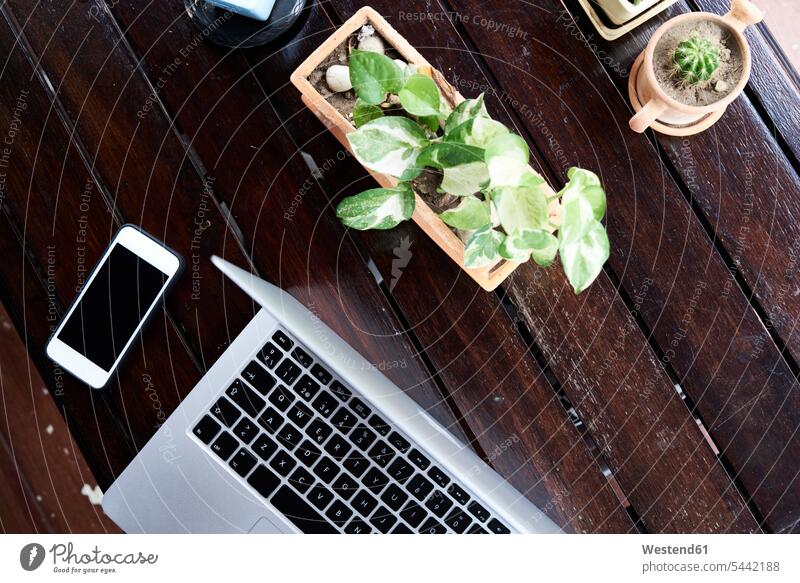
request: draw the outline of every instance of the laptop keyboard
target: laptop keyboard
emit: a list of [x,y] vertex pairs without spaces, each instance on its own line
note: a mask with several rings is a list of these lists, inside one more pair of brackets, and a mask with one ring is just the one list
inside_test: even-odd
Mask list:
[[211,408],[193,427],[194,435],[304,533],[509,533],[509,528],[484,507],[417,446],[341,382],[284,331],[279,329],[233,383],[222,392]]

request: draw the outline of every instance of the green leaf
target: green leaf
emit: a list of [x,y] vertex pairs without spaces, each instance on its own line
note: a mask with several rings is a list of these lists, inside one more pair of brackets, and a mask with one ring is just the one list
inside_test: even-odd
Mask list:
[[568,170],[567,175],[569,180],[562,190],[558,194],[561,199],[562,204],[566,204],[578,197],[583,198],[591,205],[594,218],[598,220],[602,219],[605,214],[606,208],[606,197],[605,192],[597,175],[590,171],[579,168],[573,167]]
[[392,59],[382,54],[369,51],[352,50],[349,59],[350,79],[358,97],[362,99],[368,104],[377,105],[384,101],[387,93],[398,93],[402,87],[403,77],[403,71]]
[[495,137],[487,146],[485,152],[485,160],[489,170],[491,187],[508,186],[517,186],[528,168],[529,151],[526,142],[520,137],[512,133],[508,133]]
[[487,166],[483,161],[484,153],[482,149],[463,144],[446,142],[441,142],[429,145],[418,157],[417,164],[421,166],[428,166],[443,170],[441,189],[455,196],[469,196],[481,190],[482,186],[486,184],[489,178]]
[[435,115],[430,116],[423,116],[418,118],[419,122],[429,128],[431,132],[436,133],[440,127],[440,123],[439,116]]
[[549,218],[549,204],[545,189],[538,187],[519,186],[515,187],[507,186],[492,190],[492,200],[495,207],[501,224],[506,233],[531,229],[539,229],[545,227]]
[[454,109],[448,117],[445,124],[445,134],[449,133],[457,127],[468,120],[475,117],[489,117],[488,113],[485,107],[484,100],[484,94],[482,93],[477,98],[464,100]]
[[563,211],[561,224],[559,228],[559,240],[562,244],[574,242],[581,240],[597,220],[594,217],[593,209],[589,201],[582,197],[574,197],[564,203],[562,199],[562,205]]
[[592,205],[588,199],[582,196],[571,196],[563,206],[562,224],[559,230],[560,257],[567,277],[576,293],[583,291],[599,274],[610,253],[609,241],[604,227],[595,217]]
[[566,275],[576,294],[580,293],[584,290],[594,281],[601,271],[603,266],[610,254],[610,246],[607,234],[602,224],[598,220],[593,220],[585,231],[583,237],[577,240],[566,243],[562,241],[559,250],[561,261]]
[[398,95],[402,106],[409,114],[417,116],[437,116],[440,112],[440,104],[441,100],[438,88],[433,80],[429,76],[418,74],[413,74],[405,83]]
[[466,197],[461,200],[459,205],[453,209],[445,211],[439,215],[442,221],[454,228],[465,230],[473,230],[478,229],[490,223],[491,218],[488,203],[473,197]]
[[401,222],[408,219],[412,216],[415,206],[415,196],[413,190],[406,184],[401,184],[394,188],[378,188],[365,191],[357,195],[343,199],[337,208],[337,215],[346,226],[359,230],[376,229],[391,229]]
[[532,257],[536,263],[543,267],[549,266],[553,261],[558,252],[559,244],[557,237],[551,233],[543,229],[523,230],[515,235],[519,238],[519,244],[531,251]]
[[374,171],[390,175],[403,180],[409,180],[417,176],[423,167],[417,164],[417,157],[430,142],[420,126],[407,118],[398,116],[385,116],[367,123],[347,136],[355,156],[364,166]]
[[353,111],[353,121],[356,128],[358,128],[371,121],[384,116],[383,111],[379,106],[368,104],[360,98],[357,98]]
[[464,265],[468,268],[477,268],[487,266],[500,259],[499,248],[505,237],[502,233],[493,229],[490,223],[476,231],[469,239],[465,248],[464,257]]
[[445,136],[445,141],[450,142],[457,142],[482,148],[486,148],[493,139],[510,131],[502,124],[489,118],[483,117],[476,117],[468,120],[458,126]]

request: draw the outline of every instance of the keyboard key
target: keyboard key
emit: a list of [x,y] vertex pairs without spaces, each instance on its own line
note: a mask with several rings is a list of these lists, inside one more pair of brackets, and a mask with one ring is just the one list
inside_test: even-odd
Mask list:
[[374,494],[378,494],[386,485],[389,481],[388,477],[379,470],[373,466],[361,479],[362,483]]
[[289,483],[301,493],[305,493],[310,488],[314,481],[314,477],[308,471],[301,467],[298,467],[289,478]]
[[445,523],[450,529],[459,534],[463,533],[472,522],[466,513],[466,512],[459,508],[455,508],[444,520]]
[[330,426],[318,419],[314,419],[310,425],[306,428],[305,433],[315,442],[320,445],[324,442],[333,431],[333,430]]
[[295,399],[295,397],[284,385],[278,385],[269,396],[268,400],[278,409],[285,412]]
[[331,420],[331,423],[343,433],[347,433],[357,424],[357,419],[355,415],[343,407],[337,411]]
[[397,522],[397,518],[384,507],[380,507],[376,513],[369,520],[370,524],[376,528],[380,532],[384,534],[388,533],[392,526]]
[[402,506],[409,498],[407,494],[398,486],[394,484],[390,484],[383,493],[380,498],[389,508],[395,511],[399,511]]
[[209,444],[214,436],[219,432],[220,426],[214,419],[207,415],[204,415],[203,417],[193,429],[193,433],[205,444]]
[[440,486],[445,487],[450,481],[450,479],[442,470],[435,466],[433,466],[428,472],[428,476],[436,483]]
[[322,366],[317,363],[311,367],[310,372],[318,381],[324,385],[328,384],[332,378],[332,376],[330,372]]
[[275,386],[276,382],[275,378],[262,366],[255,361],[251,361],[245,368],[242,373],[242,378],[253,387],[262,395],[266,396],[269,391]]
[[314,443],[308,440],[304,440],[294,455],[307,467],[311,467],[319,459],[321,452],[314,444]]
[[347,534],[370,534],[372,531],[371,527],[359,518],[356,517],[345,527],[344,532]]
[[268,341],[257,356],[257,357],[268,369],[272,370],[282,358],[283,354],[275,345]]
[[363,455],[356,451],[353,451],[343,462],[344,467],[352,474],[356,477],[361,476],[369,466],[369,462]]
[[241,448],[230,461],[229,464],[241,477],[245,477],[256,464],[256,458],[250,452],[243,448]]
[[306,496],[308,499],[317,509],[322,510],[334,499],[333,493],[325,487],[319,484],[317,484],[310,490]]
[[279,450],[269,463],[270,467],[277,471],[280,475],[285,477],[289,475],[289,474],[296,465],[295,459],[286,452],[282,450]]
[[338,461],[343,459],[351,449],[351,445],[342,437],[335,433],[324,446],[325,451]]
[[339,465],[329,458],[325,456],[323,456],[314,468],[313,471],[321,480],[329,485],[340,471]]
[[278,444],[265,434],[262,433],[254,442],[251,446],[251,448],[262,460],[266,461],[278,448]]
[[396,454],[396,453],[389,445],[382,441],[378,441],[368,452],[368,456],[378,465],[385,468]]
[[255,417],[264,407],[266,403],[257,393],[245,385],[237,378],[226,391],[226,395],[251,417]]
[[391,432],[391,428],[389,426],[382,418],[376,414],[369,417],[368,424],[374,429],[382,436],[387,436]]
[[410,447],[410,443],[406,439],[396,432],[392,432],[389,437],[388,440],[390,444],[402,453],[406,453]]
[[476,523],[469,528],[468,533],[469,534],[489,534],[480,524]]
[[474,501],[468,505],[468,511],[480,521],[485,522],[490,516],[489,510],[487,510],[476,501]]
[[328,518],[335,524],[342,526],[346,523],[353,514],[352,510],[339,500],[335,500],[325,513]]
[[414,472],[413,466],[406,460],[402,458],[396,458],[389,466],[387,470],[390,476],[400,483],[404,483]]
[[313,412],[301,402],[296,402],[290,409],[286,415],[288,419],[294,422],[298,427],[302,428],[310,421],[313,415]]
[[447,493],[460,504],[466,506],[470,499],[470,497],[467,492],[456,483],[452,483],[447,489]]
[[408,454],[408,457],[411,462],[422,470],[424,470],[430,465],[430,461],[420,452],[415,448]]
[[351,506],[363,516],[366,517],[370,515],[379,502],[365,490],[360,490],[356,495],[351,502]]
[[285,447],[291,451],[299,444],[302,438],[302,435],[299,430],[291,426],[293,425],[286,423],[278,433],[277,436],[278,441]]
[[271,471],[265,465],[259,465],[256,469],[249,477],[247,481],[252,486],[265,498],[268,498],[278,486],[280,483],[280,478]]
[[425,503],[425,506],[438,517],[442,518],[453,505],[453,502],[440,491],[435,491],[428,499]]
[[320,386],[313,378],[308,375],[304,374],[293,388],[297,394],[298,394],[305,400],[310,402],[320,389]]
[[327,418],[331,415],[338,405],[338,401],[326,391],[319,394],[311,406],[322,415]]
[[398,523],[391,532],[391,534],[413,534],[413,531],[406,526],[406,525],[402,523]]
[[349,405],[352,410],[359,415],[362,419],[366,419],[370,415],[371,411],[370,409],[364,402],[357,398],[353,398],[350,402]]
[[420,534],[442,534],[446,533],[446,528],[432,517],[427,519],[420,529]]
[[253,421],[245,417],[240,420],[233,430],[233,432],[244,444],[249,444],[259,432],[258,428]]
[[334,381],[330,388],[334,395],[342,401],[345,402],[352,396],[352,392],[339,381]]
[[406,488],[413,496],[419,500],[424,500],[434,488],[433,484],[422,475],[417,473],[409,482],[406,487]]
[[317,512],[304,500],[287,486],[282,486],[276,493],[270,501],[275,508],[283,514],[303,532],[309,534],[333,534],[339,532],[326,519]]
[[419,525],[428,515],[426,510],[416,502],[412,500],[406,505],[400,513],[401,518],[414,528],[418,527]]
[[372,444],[375,441],[376,437],[375,433],[373,432],[363,424],[359,424],[349,436],[350,441],[360,449],[365,452]]
[[497,519],[493,518],[487,524],[489,531],[496,534],[509,534],[510,530]]
[[342,473],[333,484],[332,487],[335,493],[345,500],[349,500],[358,489],[359,487],[358,483],[346,473]]
[[423,500],[430,494],[434,487],[432,483],[421,474],[416,474],[409,482],[406,487],[406,488],[413,496],[419,500]]
[[267,407],[266,411],[258,418],[258,423],[265,429],[271,433],[275,433],[279,427],[283,424],[284,419],[281,413],[271,407]]
[[294,362],[288,359],[284,359],[276,369],[275,372],[279,379],[287,385],[292,385],[300,374],[301,370]]
[[283,331],[277,330],[273,335],[272,339],[275,341],[277,345],[285,351],[289,351],[292,347],[294,343]]
[[211,450],[223,460],[227,460],[234,452],[238,446],[238,441],[231,434],[224,430],[211,445]]
[[313,360],[311,356],[304,350],[298,346],[292,351],[292,355],[296,361],[300,363],[303,367],[308,368],[313,364]]
[[241,415],[240,411],[227,399],[225,397],[221,396],[212,408],[211,413],[227,427],[231,428]]

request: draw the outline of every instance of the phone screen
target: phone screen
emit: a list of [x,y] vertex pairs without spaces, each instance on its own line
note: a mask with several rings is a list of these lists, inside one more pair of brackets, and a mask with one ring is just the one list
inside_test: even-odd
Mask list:
[[104,370],[110,370],[125,347],[142,319],[159,295],[167,279],[166,274],[122,245],[117,244],[112,249],[105,262],[88,285],[74,310],[58,335],[59,339]]

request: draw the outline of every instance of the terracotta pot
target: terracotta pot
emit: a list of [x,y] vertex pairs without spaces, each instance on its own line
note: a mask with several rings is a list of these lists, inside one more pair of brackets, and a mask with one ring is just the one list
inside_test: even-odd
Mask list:
[[[632,103],[637,112],[629,121],[630,128],[640,133],[652,126],[660,132],[666,127],[676,128],[666,132],[678,135],[688,135],[708,128],[719,118],[726,108],[743,90],[748,80],[751,67],[751,56],[748,42],[743,34],[745,27],[762,21],[763,13],[748,0],[733,0],[730,12],[723,16],[706,12],[694,12],[681,15],[668,21],[656,30],[634,67],[629,85]],[[703,20],[714,22],[726,29],[737,44],[742,58],[742,75],[732,92],[718,101],[705,106],[690,106],[669,97],[657,81],[653,63],[655,48],[665,32],[677,25]]]
[[[379,14],[371,7],[364,7],[359,10],[315,50],[291,75],[291,81],[300,91],[302,101],[323,123],[348,151],[353,152],[346,136],[355,129],[351,122],[335,109],[309,82],[308,77],[334,50],[365,24],[371,24],[379,35],[401,55],[407,62],[415,64],[427,71],[438,86],[443,98],[453,108],[465,98],[415,49]],[[471,269],[464,267],[464,243],[437,215],[420,196],[416,194],[416,205],[412,219],[439,247],[485,290],[492,291],[517,267],[520,263],[502,260],[483,268]],[[381,186],[389,188],[395,186],[398,182],[392,177],[367,170]],[[556,225],[560,220],[560,206],[556,203],[551,205],[551,221]],[[555,195],[551,188],[549,196]]]

